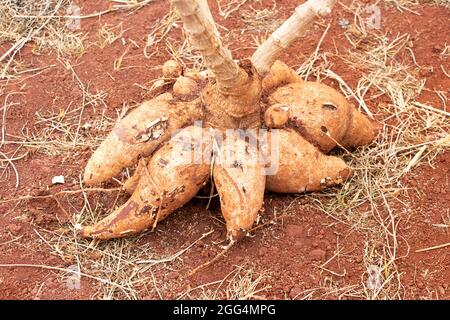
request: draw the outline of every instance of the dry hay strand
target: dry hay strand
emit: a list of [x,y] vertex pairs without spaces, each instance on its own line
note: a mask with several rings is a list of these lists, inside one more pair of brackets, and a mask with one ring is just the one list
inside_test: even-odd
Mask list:
[[440,56],[443,58],[441,59],[448,58],[450,57],[450,45],[449,45],[446,43],[445,42],[444,48],[440,54]]
[[109,45],[113,43],[117,40],[120,39],[125,31],[123,28],[123,24],[121,21],[119,24],[115,25],[104,24],[101,27],[98,31],[98,46],[102,49]]
[[[450,148],[450,116],[437,107],[423,105],[415,100],[424,88],[424,82],[416,78],[417,69],[401,64],[396,58],[397,54],[406,47],[409,40],[408,35],[401,35],[389,40],[386,36],[370,33],[356,25],[355,29],[347,31],[347,37],[353,48],[343,59],[353,68],[363,73],[354,91],[342,79],[329,69],[323,71],[323,76],[337,80],[345,96],[354,98],[358,102],[361,109],[377,104],[378,98],[383,95],[389,98],[389,102],[380,104],[375,115],[382,127],[378,139],[369,146],[361,147],[351,153],[345,152],[344,157],[355,170],[355,175],[339,189],[309,196],[318,208],[331,217],[347,224],[365,236],[364,258],[363,262],[367,269],[360,284],[344,295],[351,297],[363,297],[369,299],[389,299],[402,297],[401,277],[395,263],[400,257],[397,250],[400,244],[409,248],[407,241],[398,232],[398,223],[411,213],[408,202],[408,190],[403,184],[402,180],[415,167],[424,162],[431,166],[438,154]],[[368,284],[369,272],[377,278],[378,284],[374,287]],[[404,207],[404,213],[393,209],[397,205]],[[326,295],[332,290],[328,287]]]
[[146,58],[150,58],[157,53],[157,44],[166,39],[172,29],[180,26],[179,22],[180,18],[178,12],[172,4],[170,3],[169,11],[165,16],[157,20],[152,27],[152,31],[147,35],[147,39],[146,44],[144,48],[144,55]]
[[297,74],[298,74],[306,81],[311,80],[310,76],[314,77],[317,81],[321,81],[321,76],[324,72],[326,70],[332,66],[328,60],[328,56],[331,55],[329,52],[320,52],[321,45],[327,34],[331,24],[328,24],[323,33],[318,43],[314,52],[308,57],[304,61],[296,70]]
[[249,30],[251,32],[263,32],[266,34],[270,34],[280,26],[283,20],[277,18],[279,13],[276,1],[272,1],[272,7],[263,9],[257,8],[252,4],[246,9],[240,10],[240,14],[241,18],[245,24],[245,30]]
[[216,0],[219,10],[219,14],[225,19],[226,19],[234,12],[238,11],[241,7],[242,6],[247,3],[248,0],[236,0],[226,1],[225,0],[226,4],[223,4],[224,0]]
[[193,288],[188,289],[177,297],[178,300],[231,300],[262,300],[267,298],[263,294],[272,287],[264,283],[269,279],[268,273],[264,271],[260,272],[255,270],[251,265],[241,265],[239,266],[235,266],[234,269],[223,278],[219,280],[199,285]]
[[[266,298],[260,293],[262,293],[271,287],[267,285],[262,286],[267,277],[264,273],[258,273],[251,269],[243,270],[243,266],[239,268],[237,268],[239,272],[232,278],[229,282],[225,291],[226,296],[225,299],[230,300],[242,300],[257,299],[261,300]],[[219,298],[223,299],[222,297]]]
[[81,55],[86,51],[83,44],[84,36],[78,30],[82,19],[93,18],[119,10],[138,10],[154,0],[135,1],[131,0],[114,0],[115,4],[106,10],[85,15],[80,12],[79,8],[70,0],[50,0],[46,1],[40,0],[5,0],[0,3],[0,44],[11,43],[8,50],[0,57],[1,69],[0,78],[14,78],[21,64],[16,58],[21,49],[29,42],[33,42],[33,52],[38,53],[43,50],[52,49],[60,56],[69,55]]
[[394,5],[401,13],[403,10],[408,11],[417,14],[419,14],[417,12],[413,11],[413,9],[421,5],[427,5],[442,6],[448,8],[450,8],[450,2],[447,0],[387,0],[385,1],[387,4],[391,4]]
[[[60,281],[87,280],[91,281],[96,291],[91,298],[106,299],[140,299],[150,296],[163,298],[170,293],[171,289],[164,280],[155,277],[155,273],[166,274],[174,268],[181,268],[183,264],[183,255],[188,251],[199,241],[209,236],[213,231],[212,229],[202,234],[193,242],[180,245],[180,249],[174,253],[159,249],[155,249],[149,241],[141,241],[145,234],[136,237],[104,242],[94,241],[81,238],[77,235],[81,225],[93,223],[113,209],[104,207],[105,195],[101,195],[102,199],[98,198],[100,190],[83,189],[80,181],[80,190],[76,190],[59,193],[59,202],[64,202],[66,213],[71,216],[70,223],[61,224],[59,228],[51,231],[36,226],[35,232],[41,245],[38,250],[42,250],[63,260],[62,266],[51,266],[29,265],[28,267],[43,268],[62,272],[60,276]],[[122,192],[117,188],[116,191],[107,193],[113,208]],[[183,231],[194,234],[198,234],[198,230],[192,229]]]
[[166,46],[169,54],[170,54],[171,58],[178,61],[183,65],[183,69],[189,71],[198,72],[202,71],[206,71],[206,67],[202,58],[201,55],[195,52],[190,45],[187,39],[185,39],[182,44],[176,45],[173,43],[166,42]]
[[2,66],[0,78],[12,77],[10,67],[14,65],[14,59],[23,46],[32,40],[34,44],[33,52],[38,52],[44,49],[51,48],[56,49],[57,54],[81,54],[84,50],[81,34],[71,30],[67,19],[62,19],[61,16],[67,13],[71,7],[72,2],[68,0],[36,1],[21,1],[5,0],[0,5],[0,44],[8,43],[12,43],[9,49],[0,59]]

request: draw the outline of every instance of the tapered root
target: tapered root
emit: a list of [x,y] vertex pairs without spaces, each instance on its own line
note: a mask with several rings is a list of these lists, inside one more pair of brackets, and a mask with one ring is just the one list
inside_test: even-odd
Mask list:
[[117,175],[123,169],[135,163],[141,157],[149,156],[162,142],[167,141],[176,130],[191,124],[197,119],[201,118],[201,103],[199,99],[188,102],[172,102],[169,95],[166,94],[152,100],[144,102],[119,122],[88,161],[84,174],[84,183],[91,185],[103,182]]
[[379,132],[380,128],[376,125],[364,115],[355,108],[356,107],[351,106],[351,110],[352,114],[351,119],[352,119],[346,133],[340,143],[343,147],[347,148],[351,148],[365,145],[371,143],[375,139]]
[[131,195],[133,194],[137,187],[139,183],[139,181],[142,175],[143,171],[147,165],[147,163],[145,159],[140,159],[134,173],[133,174],[130,178],[126,180],[122,187],[124,191]]
[[213,171],[214,179],[220,198],[222,213],[226,222],[227,232],[228,237],[232,240],[237,240],[246,235],[256,219],[263,204],[263,200],[265,187],[265,177],[262,164],[258,156],[258,152],[256,149],[256,143],[251,144],[237,137],[227,137],[220,150],[220,156],[216,162]]
[[190,200],[200,189],[208,179],[210,172],[210,163],[212,139],[209,130],[191,126],[182,130],[154,154],[147,165],[140,170],[141,174],[138,185],[129,200],[114,212],[94,225],[84,227],[81,231],[81,236],[99,239],[111,239],[137,233],[155,226],[160,221]]
[[272,151],[270,156],[271,166],[278,168],[273,175],[267,175],[266,188],[271,191],[283,193],[298,193],[321,190],[327,187],[340,184],[352,175],[352,169],[346,165],[342,159],[332,156],[325,155],[307,141],[301,137],[298,133],[291,129],[282,129],[271,132],[271,143],[277,144],[276,152]]

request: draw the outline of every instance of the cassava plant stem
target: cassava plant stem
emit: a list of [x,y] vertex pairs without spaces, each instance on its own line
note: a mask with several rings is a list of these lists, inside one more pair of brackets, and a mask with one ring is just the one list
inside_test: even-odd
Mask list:
[[228,89],[227,91],[235,87],[239,87],[246,80],[247,76],[245,72],[238,65],[233,59],[230,52],[222,43],[217,29],[208,5],[206,0],[172,0],[174,5],[180,13],[183,23],[185,31],[190,43],[195,49],[199,51],[204,59],[206,65],[215,77],[219,88]]
[[328,15],[336,1],[337,0],[309,0],[296,8],[291,17],[287,20],[261,45],[258,48],[251,58],[254,67],[261,76],[264,76],[283,51],[287,48],[310,27],[317,17],[322,17]]

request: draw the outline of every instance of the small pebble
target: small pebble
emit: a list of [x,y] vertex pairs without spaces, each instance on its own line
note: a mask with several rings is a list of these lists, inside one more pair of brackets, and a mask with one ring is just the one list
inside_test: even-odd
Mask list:
[[12,234],[15,236],[17,236],[20,232],[22,230],[22,226],[17,224],[10,224],[7,226],[7,230]]
[[52,184],[63,184],[65,183],[65,179],[64,176],[60,175],[61,176],[54,176],[52,179]]

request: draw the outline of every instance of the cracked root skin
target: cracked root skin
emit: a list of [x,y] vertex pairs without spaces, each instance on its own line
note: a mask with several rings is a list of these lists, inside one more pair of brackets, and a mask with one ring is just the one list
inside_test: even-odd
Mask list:
[[84,182],[88,185],[93,185],[106,181],[120,173],[121,170],[134,164],[141,157],[149,156],[162,142],[167,141],[176,130],[193,123],[196,119],[201,118],[201,104],[199,99],[188,102],[172,102],[171,95],[164,94],[157,98],[144,102],[131,112],[118,123],[89,160],[84,173]]
[[[288,113],[288,121],[283,125],[294,129],[307,140],[326,153],[338,145],[348,148],[355,147],[367,144],[374,140],[376,136],[376,131],[371,121],[350,104],[341,93],[326,85],[318,82],[306,82],[295,78],[289,68],[278,60],[266,78],[263,82],[263,89],[270,93],[268,100],[268,105],[276,105],[278,109],[268,108],[265,115],[266,125],[273,128],[284,127],[277,119],[284,117],[283,112]],[[281,84],[277,89],[273,88]]]
[[110,239],[138,233],[155,226],[157,222],[166,218],[169,214],[189,201],[203,186],[210,174],[210,166],[208,161],[201,161],[197,164],[189,159],[193,155],[191,151],[194,145],[200,145],[204,155],[211,154],[212,139],[209,130],[190,126],[181,131],[155,153],[146,165],[140,167],[140,179],[130,199],[110,215],[92,226],[87,226],[81,230],[81,236],[99,239]]
[[258,153],[256,149],[251,147],[249,143],[237,137],[228,137],[221,146],[221,157],[215,162],[213,171],[214,181],[220,198],[221,206],[221,210],[226,223],[228,237],[232,240],[238,240],[247,234],[256,219],[263,204],[266,176],[265,178],[263,165],[258,159]]
[[278,88],[269,98],[269,104],[284,104],[289,113],[289,125],[301,134],[305,139],[318,146],[323,152],[327,153],[337,145],[336,141],[342,141],[351,120],[351,112],[349,104],[343,96],[333,89],[323,84],[314,82],[296,82]]
[[278,163],[278,169],[275,175],[267,175],[266,184],[266,190],[282,193],[301,193],[311,191],[318,191],[331,186],[341,184],[352,175],[352,169],[346,165],[344,161],[337,157],[325,155],[308,142],[292,129],[283,129],[277,131],[275,138],[272,133],[271,139],[277,139],[279,148],[277,152],[272,152],[270,161]]

